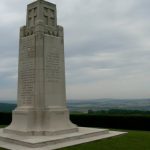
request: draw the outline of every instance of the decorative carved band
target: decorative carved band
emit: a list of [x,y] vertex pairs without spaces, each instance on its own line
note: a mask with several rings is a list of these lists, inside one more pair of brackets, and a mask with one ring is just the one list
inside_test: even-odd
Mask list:
[[[64,33],[63,35],[63,28],[60,26],[55,27],[57,28],[51,28],[45,27],[44,30],[44,34],[50,35],[58,37],[63,37]],[[35,27],[31,27],[29,28],[25,26],[21,29],[23,33],[22,34],[23,37],[31,36],[31,35],[35,34]]]

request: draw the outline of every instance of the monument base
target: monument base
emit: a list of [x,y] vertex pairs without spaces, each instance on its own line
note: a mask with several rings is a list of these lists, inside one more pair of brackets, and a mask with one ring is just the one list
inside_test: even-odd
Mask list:
[[67,108],[48,108],[43,110],[41,109],[37,109],[21,107],[19,108],[18,108],[14,111],[13,112],[12,118],[12,122],[8,127],[3,130],[4,132],[5,133],[17,135],[28,136],[33,136],[40,135],[38,136],[51,135],[58,135],[70,133],[78,132],[78,130],[77,126],[72,123],[71,122],[69,118],[69,113]]
[[75,145],[92,141],[98,140],[115,136],[123,134],[125,134],[125,132],[122,132],[110,131],[106,129],[102,129],[86,128],[78,128],[79,131],[75,133],[66,134],[51,136],[22,136],[11,134],[9,134],[3,133],[3,130],[0,130],[0,147],[12,150],[42,150],[52,150],[64,147]]

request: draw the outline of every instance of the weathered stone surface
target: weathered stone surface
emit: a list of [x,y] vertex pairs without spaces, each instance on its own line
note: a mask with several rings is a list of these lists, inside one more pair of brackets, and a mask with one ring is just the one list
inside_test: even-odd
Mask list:
[[68,133],[73,132],[77,132],[78,128],[70,122],[68,110],[66,106],[65,76],[64,57],[64,42],[63,27],[57,25],[56,5],[50,3],[45,1],[39,0],[28,5],[27,12],[27,22],[26,26],[21,27],[20,32],[20,39],[19,62],[18,85],[18,107],[13,112],[13,119],[11,125],[4,129],[4,133],[10,133],[22,135],[46,135]]

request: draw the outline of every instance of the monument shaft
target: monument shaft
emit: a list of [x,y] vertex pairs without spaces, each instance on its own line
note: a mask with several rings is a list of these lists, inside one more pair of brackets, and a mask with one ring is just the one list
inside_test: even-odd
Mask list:
[[66,104],[65,79],[64,51],[64,40],[63,27],[57,25],[56,5],[50,3],[42,0],[39,0],[35,2],[28,5],[27,12],[27,17],[26,26],[21,27],[20,32],[20,41],[19,60],[18,83],[18,105],[16,109],[13,113],[13,119],[11,125],[4,130],[5,132],[18,134],[37,135],[57,134],[73,132],[77,132],[77,127],[69,121],[69,113]]

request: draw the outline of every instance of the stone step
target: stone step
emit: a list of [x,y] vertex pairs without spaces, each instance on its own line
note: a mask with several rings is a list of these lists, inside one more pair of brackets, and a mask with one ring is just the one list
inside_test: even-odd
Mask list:
[[[0,135],[0,144],[1,146],[4,142],[6,146],[2,146],[5,148],[9,148],[7,146],[12,145],[11,146],[11,149],[14,150],[19,150],[20,146],[25,150],[30,150],[34,149],[35,150],[40,150],[42,147],[42,150],[52,150],[56,148],[57,150],[57,148],[69,146],[83,143],[101,139],[110,137],[122,134],[124,134],[124,132],[114,132],[107,130],[109,129],[104,129],[86,128],[79,128],[79,132],[70,134],[66,134],[54,136],[24,136],[24,138],[21,137],[23,136],[19,136],[7,134],[3,134],[1,130]],[[18,148],[19,149],[14,149],[14,148]]]

